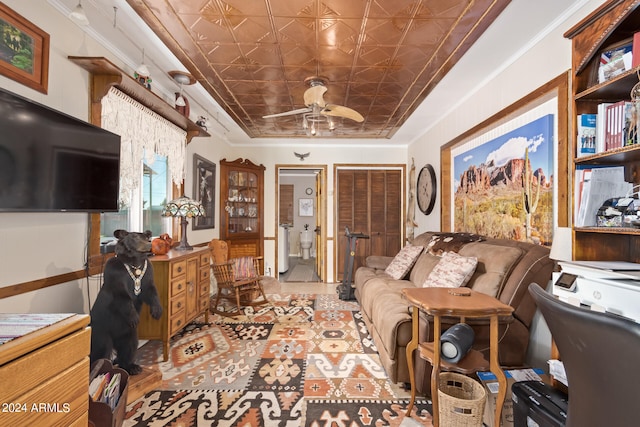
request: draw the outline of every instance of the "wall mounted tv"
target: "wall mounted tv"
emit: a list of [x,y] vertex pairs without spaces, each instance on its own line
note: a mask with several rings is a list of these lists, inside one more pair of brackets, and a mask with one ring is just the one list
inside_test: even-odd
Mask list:
[[47,211],[103,212],[118,210],[120,155],[120,136],[0,88],[0,211],[42,212]]

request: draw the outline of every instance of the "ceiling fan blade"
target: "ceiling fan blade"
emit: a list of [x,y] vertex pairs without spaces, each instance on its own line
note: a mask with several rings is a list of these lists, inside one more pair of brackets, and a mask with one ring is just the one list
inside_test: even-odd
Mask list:
[[356,111],[350,108],[344,106],[336,105],[331,105],[327,104],[320,113],[324,115],[336,117],[342,117],[347,118],[353,120],[357,122],[362,122],[364,119],[362,115]]
[[322,85],[317,85],[311,87],[304,92],[304,102],[306,106],[317,105],[322,108],[325,107],[326,103],[323,98],[323,94],[327,91],[326,87]]
[[280,117],[299,114],[308,113],[312,111],[312,109],[310,108],[300,108],[302,109],[298,109],[285,112],[268,115],[262,116],[262,118],[271,118]]

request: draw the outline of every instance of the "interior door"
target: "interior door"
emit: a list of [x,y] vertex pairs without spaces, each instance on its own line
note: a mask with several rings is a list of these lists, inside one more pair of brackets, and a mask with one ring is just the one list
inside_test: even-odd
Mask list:
[[366,257],[370,255],[383,255],[390,256],[394,255],[401,249],[402,239],[402,211],[403,207],[402,188],[403,177],[402,170],[396,169],[338,169],[336,179],[337,184],[336,209],[337,214],[336,247],[336,281],[342,281],[345,264],[345,252],[348,242],[344,234],[347,226],[351,232],[357,232],[367,234],[370,239],[358,239],[355,252],[354,271],[365,263]]
[[322,195],[323,191],[322,184],[322,171],[320,171],[316,174],[315,193],[316,219],[315,235],[316,253],[316,273],[321,281],[325,282],[324,273],[324,256],[325,252],[322,226],[325,222],[325,210],[321,200],[323,200]]

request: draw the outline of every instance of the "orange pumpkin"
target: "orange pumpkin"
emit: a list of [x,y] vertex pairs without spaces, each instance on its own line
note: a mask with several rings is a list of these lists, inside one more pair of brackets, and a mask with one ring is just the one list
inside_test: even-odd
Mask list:
[[169,252],[171,248],[172,244],[172,239],[168,234],[164,233],[159,236],[159,237],[152,240],[152,253],[155,255],[163,255]]

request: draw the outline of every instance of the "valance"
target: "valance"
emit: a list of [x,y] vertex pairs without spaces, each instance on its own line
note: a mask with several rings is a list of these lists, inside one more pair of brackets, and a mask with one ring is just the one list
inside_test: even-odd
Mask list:
[[101,119],[102,127],[121,136],[120,191],[120,205],[124,207],[129,205],[132,197],[133,191],[140,188],[143,155],[148,165],[152,165],[156,154],[167,158],[168,166],[168,172],[174,184],[181,185],[185,177],[186,131],[180,128],[112,86],[106,96],[102,97],[102,115]]

